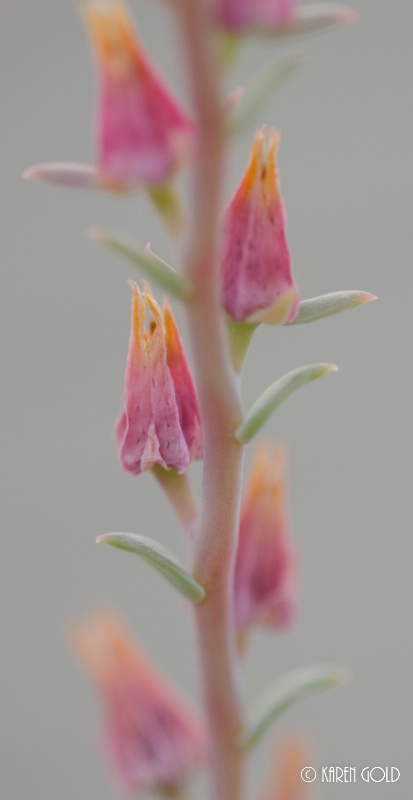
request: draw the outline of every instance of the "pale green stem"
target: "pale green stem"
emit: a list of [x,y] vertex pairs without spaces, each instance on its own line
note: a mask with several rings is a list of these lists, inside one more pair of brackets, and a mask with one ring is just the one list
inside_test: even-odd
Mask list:
[[187,533],[192,534],[199,514],[199,505],[198,500],[193,490],[188,473],[180,475],[174,470],[167,471],[158,465],[152,468],[152,472],[165,493],[175,512],[178,519]]
[[228,318],[227,323],[227,327],[229,339],[229,343],[233,366],[237,374],[241,375],[250,342],[254,333],[258,326],[257,324],[243,323],[237,323]]
[[232,609],[232,581],[238,532],[243,450],[233,435],[242,414],[237,383],[232,367],[220,303],[218,264],[216,257],[221,189],[224,160],[224,124],[217,69],[201,0],[182,0],[177,6],[180,10],[180,21],[191,86],[197,132],[197,150],[194,170],[195,188],[193,202],[193,216],[185,272],[193,287],[193,295],[186,308],[195,362],[195,375],[202,415],[204,464],[202,504],[198,530],[194,545],[194,576],[206,588],[207,596],[195,611],[204,701],[210,737],[212,800],[241,800],[243,793],[243,755],[237,740],[243,723],[243,706]]

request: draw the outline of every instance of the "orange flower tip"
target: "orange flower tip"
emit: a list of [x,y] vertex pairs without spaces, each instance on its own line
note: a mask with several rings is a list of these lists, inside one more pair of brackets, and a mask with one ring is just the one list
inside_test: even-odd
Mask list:
[[246,195],[256,183],[261,182],[270,194],[276,192],[276,158],[281,137],[279,132],[274,129],[268,130],[265,124],[255,135],[251,152],[250,161],[244,177],[243,190]]
[[131,22],[124,3],[96,0],[90,0],[80,12],[88,28],[89,33],[94,45],[106,68],[110,71],[113,78],[122,77],[126,70],[132,68],[134,52],[136,48],[136,35],[133,31]]

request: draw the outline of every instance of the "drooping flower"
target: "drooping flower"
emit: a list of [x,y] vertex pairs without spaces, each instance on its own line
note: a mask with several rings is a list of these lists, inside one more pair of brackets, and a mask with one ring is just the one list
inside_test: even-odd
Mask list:
[[286,452],[281,446],[271,449],[268,445],[262,444],[256,449],[249,482],[241,510],[239,536],[235,570],[235,605],[236,627],[239,632],[244,632],[254,625],[262,625],[274,628],[287,628],[295,617],[296,595],[296,553],[291,541],[286,496],[286,483],[285,470]]
[[99,613],[73,631],[72,641],[76,651],[90,672],[104,703],[106,720],[103,736],[103,745],[118,788],[137,797],[149,790],[173,790],[182,785],[190,773],[205,760],[205,745],[202,727],[176,691],[157,671],[136,646],[119,620],[113,615]]
[[125,6],[122,2],[90,0],[83,12],[95,52],[99,76],[100,92],[97,126],[97,168],[79,165],[49,164],[33,167],[25,176],[75,186],[107,188],[117,191],[128,191],[141,186],[155,191],[169,183],[177,170],[187,159],[193,144],[194,126],[155,71],[138,40]]
[[249,163],[239,186],[224,213],[221,252],[221,266],[223,303],[229,316],[237,322],[280,324],[293,320],[297,312],[299,300],[298,293],[291,271],[291,261],[285,233],[285,217],[283,204],[278,183],[276,155],[280,137],[275,130],[267,131],[264,126],[255,135]]
[[209,6],[220,25],[233,32],[240,32],[252,27],[257,27],[266,25],[273,26],[279,26],[290,22],[293,18],[296,4],[295,0],[206,0],[207,5]]
[[[120,463],[125,471],[136,475],[158,464],[165,469],[172,469],[181,474],[187,470],[192,459],[202,458],[201,423],[197,399],[189,367],[178,330],[166,297],[162,310],[146,286],[146,292],[141,293],[136,283],[131,282],[132,294],[132,309],[131,330],[126,370],[124,398],[124,411],[117,422],[115,432]],[[145,303],[149,309],[151,316],[149,327],[145,329]]]

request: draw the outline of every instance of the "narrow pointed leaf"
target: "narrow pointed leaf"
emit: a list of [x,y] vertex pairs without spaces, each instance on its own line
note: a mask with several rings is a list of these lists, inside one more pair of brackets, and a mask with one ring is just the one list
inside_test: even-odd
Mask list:
[[300,302],[298,313],[294,320],[286,324],[293,325],[307,323],[319,320],[334,314],[349,310],[377,299],[376,295],[361,291],[352,291],[350,290],[331,293],[305,300]]
[[46,163],[36,165],[26,170],[23,174],[24,179],[35,180],[60,185],[67,187],[92,189],[101,188],[101,182],[97,170],[92,166],[80,164],[62,163]]
[[251,124],[255,122],[256,118],[267,104],[273,94],[288,78],[294,74],[303,63],[303,59],[299,57],[290,57],[274,65],[257,79],[255,84],[245,91],[244,96],[236,107],[229,119],[228,124],[228,131],[230,135],[235,135],[239,134]]
[[299,7],[295,12],[293,19],[288,23],[274,27],[268,26],[265,28],[260,28],[253,31],[264,36],[274,36],[282,38],[288,38],[305,35],[313,33],[317,33],[332,27],[354,21],[357,17],[356,11],[342,4],[328,3],[316,3]]
[[348,682],[350,674],[346,669],[333,665],[314,665],[293,672],[279,679],[267,688],[257,700],[247,720],[246,728],[242,738],[242,745],[247,749],[254,747],[274,721],[285,711],[299,701],[317,691],[322,690]]
[[205,596],[205,590],[185,569],[177,559],[163,546],[148,537],[131,533],[116,532],[104,534],[96,539],[98,543],[106,543],[117,548],[137,554],[146,561],[155,569],[186,598],[195,603],[202,601]]
[[271,385],[252,406],[247,416],[236,432],[236,437],[241,443],[246,444],[258,433],[278,406],[300,387],[307,383],[338,369],[334,364],[319,363],[299,368],[288,373]]
[[154,280],[168,292],[181,299],[187,299],[190,294],[190,288],[189,283],[174,270],[171,266],[151,252],[139,250],[137,246],[121,234],[113,233],[98,229],[93,229],[88,233],[92,239],[100,242],[110,249],[127,259],[131,264],[137,268],[147,277]]

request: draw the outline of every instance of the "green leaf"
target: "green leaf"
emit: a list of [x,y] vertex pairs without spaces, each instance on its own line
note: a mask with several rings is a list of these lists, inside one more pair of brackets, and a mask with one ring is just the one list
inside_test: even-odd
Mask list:
[[300,387],[305,384],[338,369],[334,364],[319,363],[299,368],[288,373],[271,385],[252,406],[244,421],[238,428],[235,434],[237,439],[244,444],[248,443],[261,429],[278,406]]
[[138,246],[132,242],[122,234],[112,233],[99,229],[93,229],[89,232],[90,238],[103,244],[110,249],[127,259],[133,266],[137,268],[147,277],[154,280],[163,288],[175,296],[181,299],[186,299],[190,296],[191,292],[189,283],[174,270],[171,266],[147,249],[145,251],[139,250]]
[[145,560],[185,597],[195,603],[202,601],[205,597],[205,590],[185,569],[177,559],[164,547],[150,538],[136,534],[121,532],[114,532],[99,536],[96,541],[106,543],[117,548],[137,554]]
[[293,672],[277,680],[262,693],[257,700],[247,720],[246,728],[242,736],[242,745],[247,749],[254,747],[274,721],[286,710],[302,699],[316,691],[322,690],[348,682],[350,674],[346,669],[333,665],[314,665]]
[[320,32],[324,30],[335,26],[354,21],[357,17],[356,11],[342,4],[328,3],[315,3],[297,8],[294,14],[292,21],[281,25],[281,24],[272,27],[269,25],[264,28],[257,28],[252,31],[266,37],[288,38]]
[[228,133],[231,135],[236,135],[240,133],[256,120],[256,118],[269,101],[272,95],[290,76],[294,74],[303,63],[303,59],[299,57],[290,57],[274,65],[257,79],[254,85],[247,89],[244,96],[228,121]]
[[377,299],[376,296],[367,292],[347,290],[331,293],[323,295],[306,300],[300,302],[298,313],[294,320],[287,324],[292,325],[308,323],[322,319],[331,315],[345,311],[367,303]]

